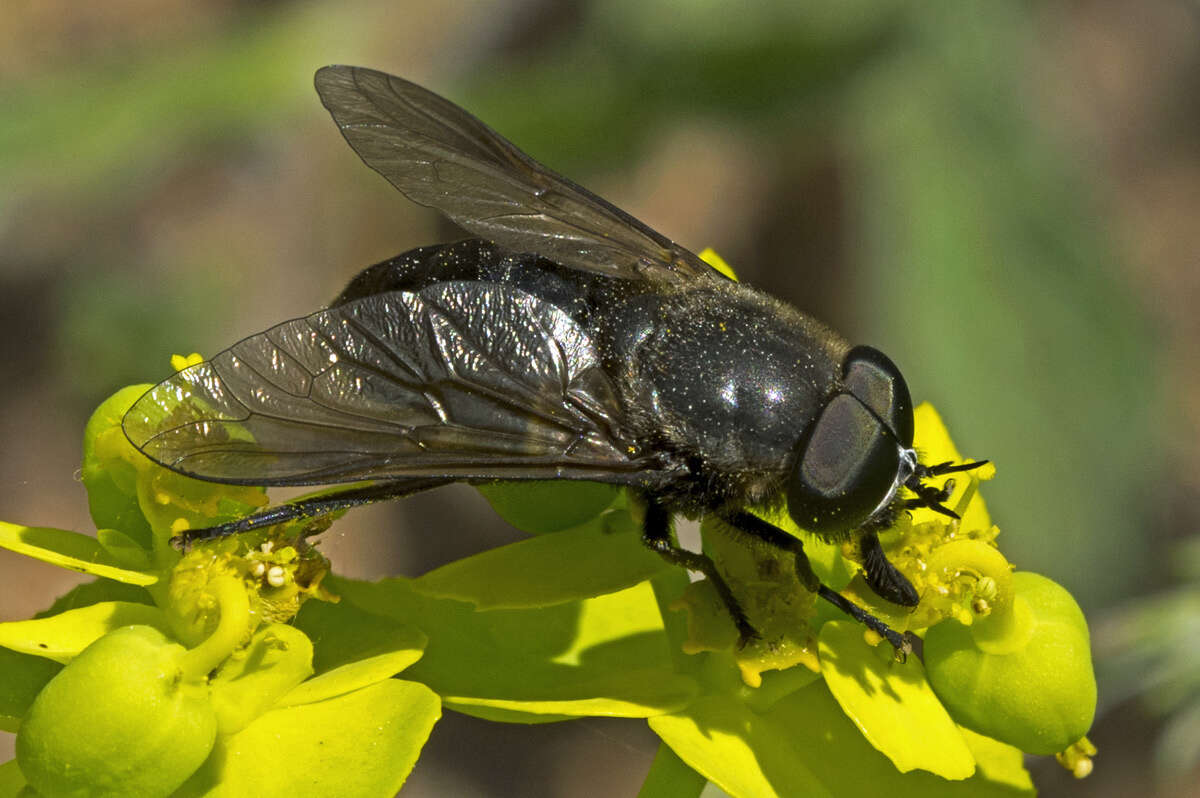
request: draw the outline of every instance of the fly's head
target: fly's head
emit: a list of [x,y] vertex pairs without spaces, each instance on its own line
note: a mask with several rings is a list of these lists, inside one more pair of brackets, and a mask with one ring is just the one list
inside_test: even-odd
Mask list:
[[[944,504],[953,487],[951,482],[940,488],[926,483],[929,479],[982,466],[986,461],[957,464],[946,463],[923,465],[913,447],[914,417],[911,396],[904,378],[891,360],[872,347],[860,346],[849,351],[842,368],[842,390],[832,396],[809,423],[798,441],[786,490],[789,513],[797,525],[830,541],[842,541],[858,530],[874,531],[890,526],[902,511],[923,506],[954,518],[958,515]],[[901,498],[901,487],[912,491],[914,498]]]

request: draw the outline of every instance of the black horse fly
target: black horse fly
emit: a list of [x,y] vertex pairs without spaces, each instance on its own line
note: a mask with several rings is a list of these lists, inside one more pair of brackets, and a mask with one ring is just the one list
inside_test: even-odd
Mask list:
[[797,525],[829,541],[859,540],[869,586],[885,600],[910,607],[919,601],[914,587],[885,557],[876,534],[907,508],[929,507],[948,515],[947,491],[925,484],[925,479],[978,467],[981,463],[923,465],[913,448],[914,418],[909,389],[894,363],[873,347],[853,346],[816,320],[721,273],[615,206],[538,163],[461,108],[410,82],[369,69],[331,65],[316,72],[316,89],[347,141],[364,161],[413,201],[438,209],[478,238],[412,250],[366,269],[325,309],[249,337],[208,361],[182,370],[145,394],[123,418],[124,433],[148,457],[171,470],[206,481],[259,486],[288,486],[371,481],[368,485],[278,507],[223,526],[183,533],[184,543],[408,494],[456,481],[570,479],[626,485],[645,502],[643,541],[670,562],[704,574],[718,591],[745,642],[757,634],[710,558],[673,542],[672,516],[715,515],[736,529],[794,556],[800,582],[906,651],[904,637],[817,580],[799,539],[749,513],[750,505],[784,505]]

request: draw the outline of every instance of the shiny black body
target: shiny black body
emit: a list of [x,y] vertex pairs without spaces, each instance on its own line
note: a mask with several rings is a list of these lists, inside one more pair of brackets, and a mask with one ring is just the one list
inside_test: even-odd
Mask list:
[[666,288],[567,269],[538,256],[510,254],[489,243],[474,239],[417,249],[364,270],[332,304],[336,305],[387,291],[416,291],[437,283],[465,281],[514,287],[567,312],[585,331],[601,357],[602,367],[616,389],[623,427],[617,434],[626,445],[644,454],[636,472],[613,474],[609,480],[633,485],[652,494],[674,511],[693,515],[725,507],[778,502],[789,471],[798,431],[808,425],[831,395],[842,390],[841,363],[850,346],[828,328],[784,304],[745,285],[724,280]]
[[913,409],[907,386],[895,365],[876,349],[852,346],[813,318],[731,279],[617,207],[539,164],[461,108],[414,84],[373,70],[335,66],[318,71],[315,86],[357,155],[411,199],[442,211],[478,238],[413,250],[364,270],[327,309],[275,326],[169,378],[138,400],[122,420],[127,438],[149,458],[180,473],[216,482],[270,486],[372,481],[369,485],[283,506],[220,527],[183,533],[184,542],[408,494],[460,480],[576,479],[614,483],[634,488],[646,505],[643,540],[670,561],[705,574],[719,593],[746,641],[756,633],[712,560],[675,544],[670,523],[674,513],[715,515],[747,536],[793,554],[801,583],[887,637],[899,651],[908,647],[897,633],[816,580],[798,539],[748,513],[751,505],[785,506],[798,525],[831,541],[858,539],[867,583],[888,601],[914,606],[919,596],[883,554],[876,533],[906,507],[927,506],[953,516],[941,503],[947,494],[922,480],[979,465],[921,465],[913,448]]

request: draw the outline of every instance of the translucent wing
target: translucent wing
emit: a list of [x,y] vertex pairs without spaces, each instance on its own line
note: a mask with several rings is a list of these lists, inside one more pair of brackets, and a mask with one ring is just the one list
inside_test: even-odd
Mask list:
[[359,67],[327,66],[316,72],[315,84],[322,101],[357,154],[411,200],[438,209],[468,231],[515,252],[535,253],[566,266],[620,278],[673,282],[695,279],[718,279],[718,273],[691,253],[601,198],[541,165],[465,110],[420,86],[384,73]]
[[408,477],[487,478],[576,478],[615,481],[651,466],[638,458],[621,421],[622,407],[586,333],[564,312],[517,289],[481,282],[442,282],[415,293],[398,291],[374,295],[285,323],[248,338],[204,363],[182,370],[141,397],[122,420],[127,437],[146,455],[168,468],[206,480],[257,485],[294,485]]

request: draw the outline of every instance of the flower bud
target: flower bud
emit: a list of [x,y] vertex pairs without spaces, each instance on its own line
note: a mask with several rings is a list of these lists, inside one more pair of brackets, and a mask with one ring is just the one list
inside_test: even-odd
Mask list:
[[16,741],[17,762],[28,783],[47,798],[66,796],[167,796],[180,786],[207,758],[216,738],[216,720],[206,684],[187,677],[182,663],[187,651],[150,626],[127,626],[115,630],[90,644],[41,690],[21,726]]
[[1013,601],[1005,612],[979,617],[969,626],[950,619],[928,629],[923,650],[928,677],[935,692],[957,722],[977,732],[1015,746],[1029,753],[1047,755],[1062,751],[1085,735],[1094,719],[1097,692],[1090,654],[1088,627],[1079,606],[1065,589],[1043,576],[1027,572],[1012,574]]

